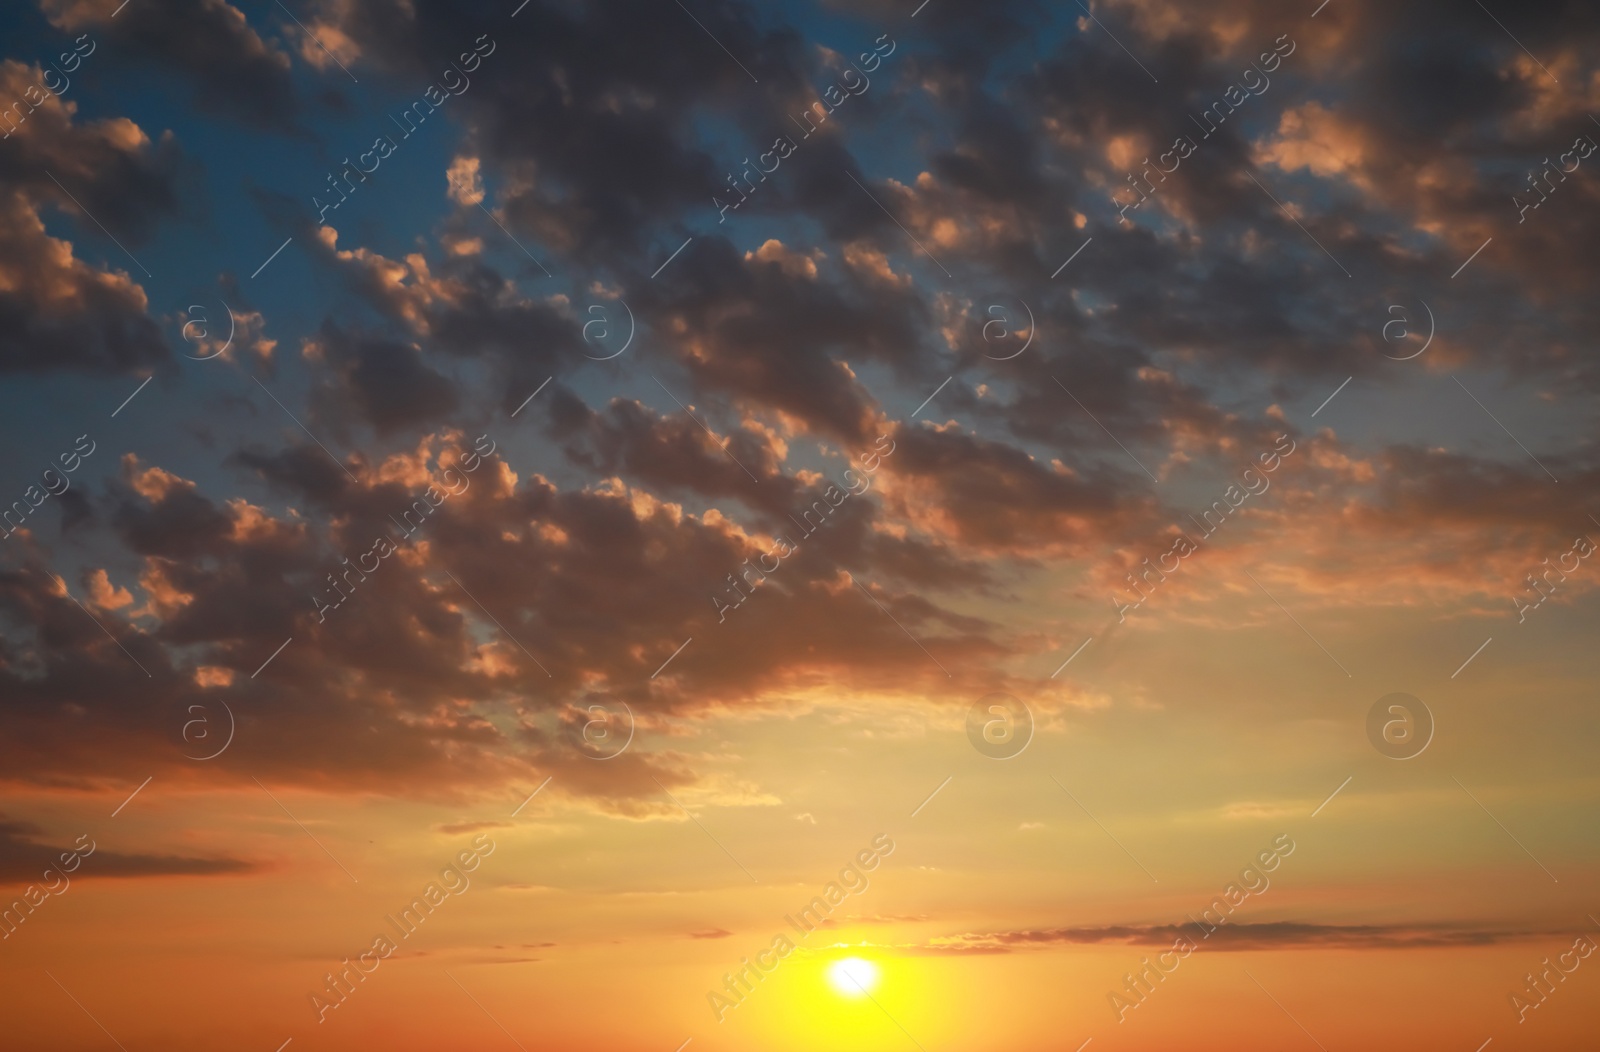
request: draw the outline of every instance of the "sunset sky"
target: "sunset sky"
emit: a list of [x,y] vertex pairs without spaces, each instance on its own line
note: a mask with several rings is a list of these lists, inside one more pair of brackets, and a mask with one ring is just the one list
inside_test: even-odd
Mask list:
[[48,1052],[383,1049],[398,1052],[1083,1052],[1592,1050],[1600,1023],[1599,559],[1600,13],[1580,1],[1172,0],[21,0],[0,16],[0,991],[0,1048]]

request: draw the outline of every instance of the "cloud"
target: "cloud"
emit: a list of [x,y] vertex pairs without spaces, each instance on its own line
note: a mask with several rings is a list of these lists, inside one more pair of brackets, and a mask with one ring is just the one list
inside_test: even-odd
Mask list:
[[[538,0],[521,9],[516,20],[463,25],[460,6],[445,0],[349,0],[324,6],[320,23],[336,25],[344,38],[361,42],[363,64],[397,75],[431,77],[440,55],[488,30],[500,52],[489,54],[460,103],[486,170],[501,173],[507,181],[498,208],[515,234],[589,260],[637,254],[659,217],[704,204],[723,175],[692,132],[698,114],[728,116],[764,130],[773,126],[776,112],[757,119],[749,77],[734,63],[682,60],[711,46],[706,32],[763,74],[765,84],[795,86],[799,78],[799,41],[791,29],[760,30],[754,12],[733,4],[699,13],[704,30],[677,8],[637,0],[585,8]],[[517,76],[493,68],[515,54]]]
[[[118,853],[97,845],[90,839],[91,852],[83,856],[76,873],[68,874],[69,880],[81,875],[122,878],[175,875],[209,876],[250,872],[259,868],[256,863],[227,857],[205,858],[147,853]],[[21,884],[43,881],[45,869],[57,867],[62,854],[81,849],[82,840],[65,846],[53,846],[43,840],[44,830],[32,822],[0,819],[0,883]]]
[[513,826],[512,822],[488,820],[490,821],[471,821],[442,824],[435,827],[439,832],[449,835],[456,835],[496,828],[508,828]]
[[1088,474],[1043,464],[1016,447],[962,433],[958,427],[922,427],[898,432],[896,455],[889,468],[888,501],[897,516],[908,517],[928,532],[983,551],[1078,553],[1099,545],[1109,536],[1124,535],[1129,527],[1148,518],[1151,508],[1142,498],[1125,494],[1132,489],[1124,473],[1100,469]]
[[346,426],[337,422],[347,420],[352,407],[380,436],[403,430],[409,432],[421,426],[448,418],[460,402],[456,384],[449,377],[431,367],[417,346],[379,336],[347,331],[330,322],[325,322],[304,352],[328,366],[327,384],[319,390],[313,401],[318,421],[330,422],[339,433],[346,433]]
[[146,292],[125,272],[101,271],[75,257],[72,244],[49,236],[35,209],[16,194],[0,195],[0,367],[0,371],[41,373],[46,371],[127,372],[149,369],[167,362],[170,356],[153,321],[146,315]]
[[[277,781],[344,791],[450,795],[556,773],[550,795],[637,821],[682,821],[659,788],[734,786],[713,760],[638,748],[601,768],[572,748],[573,721],[591,705],[629,704],[641,723],[795,706],[850,688],[924,709],[1022,676],[1017,658],[1055,632],[1029,629],[1028,587],[1054,574],[1097,603],[1280,431],[1304,449],[1201,557],[1223,574],[1248,565],[1275,597],[1349,606],[1450,599],[1472,609],[1526,574],[1549,534],[1586,528],[1534,467],[1408,436],[1305,433],[1307,408],[1350,376],[1372,384],[1395,374],[1369,338],[1399,292],[1455,282],[1450,362],[1503,369],[1510,382],[1580,396],[1600,383],[1584,334],[1594,330],[1595,192],[1579,175],[1519,224],[1506,204],[1530,166],[1578,133],[1587,99],[1555,93],[1490,21],[1454,19],[1443,4],[1331,7],[1309,24],[1267,93],[1208,137],[1187,121],[1286,27],[1278,5],[1123,1],[1096,10],[1162,83],[1158,87],[1094,24],[1026,2],[977,5],[924,18],[841,117],[804,141],[724,225],[709,200],[744,153],[770,142],[839,70],[840,55],[745,3],[699,13],[734,61],[673,4],[534,2],[479,25],[444,0],[326,0],[301,11],[311,31],[385,90],[433,78],[442,55],[486,32],[498,47],[436,128],[447,199],[418,182],[440,215],[395,215],[299,238],[326,299],[280,323],[309,396],[273,390],[334,452],[319,448],[246,382],[261,425],[217,428],[215,464],[143,451],[99,492],[76,488],[63,499],[89,563],[25,535],[0,578],[0,687],[21,700],[0,713],[0,753],[22,781],[127,776],[183,761],[171,746],[186,705],[215,696],[244,713],[234,753]],[[171,363],[138,275],[89,217],[135,249],[184,209],[195,168],[171,135],[114,114],[82,121],[71,97],[49,98],[0,147],[0,370],[146,374]],[[106,36],[104,52],[163,62],[226,120],[281,129],[297,117],[288,47],[334,84],[344,76],[297,26],[266,38],[222,0],[191,5],[194,25],[138,2],[111,21],[111,0],[47,0],[56,25]],[[486,428],[504,445],[374,571],[355,568]],[[1526,42],[1576,84],[1595,31],[1554,6],[1529,12]],[[1197,151],[1125,225],[1116,218],[1131,173],[1180,134],[1201,136]],[[635,357],[602,364],[584,355],[588,306],[623,302],[638,321]],[[1015,362],[987,357],[986,328],[999,302],[1040,336]],[[1546,463],[1574,490],[1597,482],[1594,451],[1570,428]],[[828,493],[879,439],[897,444],[865,491],[829,510]],[[840,7],[839,35],[874,39],[893,6]],[[1161,595],[1176,619],[1214,616],[1180,580]],[[278,364],[253,310],[255,352],[218,369]],[[110,640],[56,587],[83,581]],[[779,568],[735,582],[783,539],[794,545]],[[551,265],[554,281],[523,261],[495,220]],[[13,98],[39,71],[12,61],[0,73]],[[761,788],[739,786],[718,803],[765,804]],[[1494,231],[1494,251],[1448,277]]]
[[1340,925],[1294,922],[1223,923],[1207,936],[1196,924],[1125,925],[977,932],[934,938],[912,951],[935,955],[972,955],[1003,954],[1058,945],[1122,944],[1131,946],[1170,947],[1178,938],[1186,939],[1202,947],[1238,952],[1284,949],[1407,949],[1482,946],[1530,940],[1552,932],[1514,929],[1490,929],[1465,925]]
[[[0,66],[0,98],[21,100],[9,108],[7,124],[20,120],[0,144],[0,265],[0,371],[41,373],[46,371],[133,372],[166,364],[171,358],[155,322],[148,318],[146,293],[132,274],[143,269],[112,242],[106,247],[117,254],[107,270],[78,258],[75,243],[48,234],[41,213],[47,206],[70,216],[96,244],[103,237],[102,222],[113,235],[137,246],[161,217],[177,212],[182,154],[168,135],[155,144],[134,122],[118,117],[83,123],[75,120],[76,104],[39,90],[40,70],[7,59]],[[43,97],[37,107],[24,100]]]
[[456,157],[452,162],[446,174],[449,187],[448,194],[451,200],[463,205],[478,205],[484,200],[485,195],[479,170],[481,161],[475,157]]
[[121,0],[40,0],[40,7],[54,25],[70,33],[88,30],[90,37],[107,42],[107,57],[98,61],[132,61],[188,80],[193,102],[200,110],[224,114],[258,127],[288,131],[298,110],[291,80],[289,55],[266,41],[249,25],[243,12],[224,0],[201,0],[178,7],[160,4],[122,5]]
[[[714,776],[686,758],[634,749],[600,766],[573,745],[574,714],[626,702],[643,721],[759,702],[775,690],[818,690],[842,669],[853,669],[862,688],[908,692],[954,689],[938,665],[903,637],[902,625],[952,667],[973,669],[1000,652],[985,623],[873,577],[857,588],[841,568],[876,550],[865,496],[834,511],[815,482],[803,491],[810,537],[792,520],[786,528],[799,550],[723,625],[712,594],[727,592],[727,576],[772,546],[713,509],[700,514],[615,480],[569,490],[538,474],[519,475],[510,452],[452,430],[374,462],[351,456],[342,468],[314,444],[239,453],[233,462],[298,510],[279,514],[249,500],[213,497],[207,486],[128,455],[103,504],[116,540],[138,567],[131,603],[101,606],[96,627],[37,561],[0,574],[0,621],[8,625],[0,686],[25,702],[0,712],[8,769],[19,779],[147,776],[151,764],[186,764],[170,743],[188,705],[227,702],[240,717],[231,755],[259,776],[281,783],[448,795],[513,779],[554,776],[550,793],[627,819],[683,821],[659,790],[699,787],[725,806],[765,806],[776,801],[756,785]],[[663,676],[651,675],[691,636],[719,639],[716,661],[685,652]],[[630,645],[619,652],[615,625],[630,625]],[[395,551],[376,556],[380,537]],[[531,695],[517,684],[548,684]]]

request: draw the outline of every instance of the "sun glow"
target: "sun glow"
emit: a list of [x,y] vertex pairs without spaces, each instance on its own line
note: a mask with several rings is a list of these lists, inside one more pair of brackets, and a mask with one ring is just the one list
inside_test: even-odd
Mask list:
[[852,997],[864,996],[878,985],[879,969],[875,964],[858,957],[850,957],[839,960],[830,966],[827,973],[829,982],[839,993]]

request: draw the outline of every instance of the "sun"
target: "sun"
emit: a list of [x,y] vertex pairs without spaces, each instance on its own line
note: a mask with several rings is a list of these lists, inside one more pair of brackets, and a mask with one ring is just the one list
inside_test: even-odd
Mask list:
[[871,962],[856,956],[837,960],[828,968],[827,975],[829,982],[840,993],[851,998],[864,996],[877,986],[879,978],[879,968]]

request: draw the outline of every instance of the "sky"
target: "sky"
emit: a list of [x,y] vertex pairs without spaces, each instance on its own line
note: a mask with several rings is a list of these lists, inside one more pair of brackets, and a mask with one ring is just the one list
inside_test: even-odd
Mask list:
[[1600,19],[1569,2],[747,0],[23,0],[0,23],[0,1005],[9,1047],[66,1052],[208,1049],[585,1052],[1071,1052],[1589,1049],[1600,1017],[1597,662],[1600,325]]

